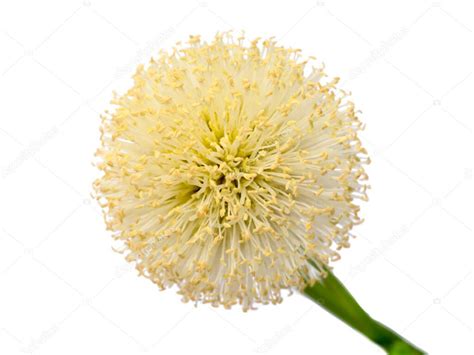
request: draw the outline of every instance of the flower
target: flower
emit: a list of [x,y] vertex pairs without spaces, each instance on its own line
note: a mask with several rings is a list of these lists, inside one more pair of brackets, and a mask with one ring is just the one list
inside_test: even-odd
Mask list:
[[115,110],[102,116],[101,145],[97,152],[97,165],[103,174],[94,184],[95,195],[103,209],[106,223],[128,261],[134,262],[138,271],[163,289],[176,285],[184,299],[229,307],[239,302],[245,311],[258,303],[280,303],[282,290],[300,289],[321,279],[328,263],[339,258],[337,250],[349,246],[350,229],[360,221],[354,198],[366,199],[366,176],[363,166],[369,159],[356,134],[361,126],[347,94],[336,88],[337,79],[328,80],[322,68],[312,65],[314,58],[303,60],[299,50],[283,48],[272,39],[248,41],[242,36],[237,38],[230,33],[218,34],[211,43],[201,41],[200,36],[191,36],[186,46],[179,44],[170,52],[163,51],[146,66],[139,66],[134,77],[134,86],[123,95],[114,99]]

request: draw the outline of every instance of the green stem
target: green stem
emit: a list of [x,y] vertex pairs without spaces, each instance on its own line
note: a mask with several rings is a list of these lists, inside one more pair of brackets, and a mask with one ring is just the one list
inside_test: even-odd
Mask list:
[[372,318],[365,312],[350,293],[338,279],[327,269],[327,277],[320,282],[315,283],[313,286],[309,286],[304,289],[304,294],[325,309],[356,330],[363,334],[386,351],[389,355],[417,355],[426,354],[425,352],[417,348],[395,332]]

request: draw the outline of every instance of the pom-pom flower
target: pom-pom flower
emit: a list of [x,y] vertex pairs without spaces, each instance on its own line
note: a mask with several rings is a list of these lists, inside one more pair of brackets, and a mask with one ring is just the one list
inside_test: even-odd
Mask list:
[[366,199],[366,176],[363,166],[368,160],[357,136],[361,125],[347,94],[336,87],[337,79],[328,80],[321,66],[314,66],[314,58],[303,59],[299,50],[280,47],[273,39],[248,41],[227,33],[217,35],[211,43],[201,41],[199,36],[191,36],[186,45],[179,45],[170,52],[163,51],[146,66],[140,66],[134,76],[134,86],[123,95],[114,99],[115,109],[103,116],[97,165],[104,174],[94,183],[96,196],[103,208],[106,222],[128,260],[134,262],[139,271],[162,288],[177,285],[184,299],[229,307],[239,302],[245,311],[257,303],[279,303],[282,289],[301,289],[321,279],[329,262],[338,259],[337,249],[349,246],[350,229],[360,221],[354,198]]

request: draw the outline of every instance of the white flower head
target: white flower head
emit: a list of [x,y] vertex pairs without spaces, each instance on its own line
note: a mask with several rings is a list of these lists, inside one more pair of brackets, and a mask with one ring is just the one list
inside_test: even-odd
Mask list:
[[328,80],[322,68],[311,65],[313,58],[303,61],[299,50],[283,48],[272,39],[247,42],[245,38],[226,33],[217,35],[211,43],[204,42],[197,36],[191,36],[186,45],[180,45],[171,52],[162,52],[145,67],[140,65],[134,77],[134,85],[128,92],[114,100],[115,110],[104,114],[101,129],[101,147],[97,150],[98,166],[104,174],[94,184],[96,196],[103,208],[107,225],[121,245],[121,250],[140,272],[164,289],[176,284],[183,299],[229,307],[239,302],[246,311],[255,304],[280,303],[282,289],[300,289],[320,279],[325,265],[338,258],[337,249],[349,246],[350,229],[360,221],[354,198],[366,198],[366,176],[363,165],[369,160],[356,135],[361,126],[353,106],[344,92],[336,88],[337,80]]

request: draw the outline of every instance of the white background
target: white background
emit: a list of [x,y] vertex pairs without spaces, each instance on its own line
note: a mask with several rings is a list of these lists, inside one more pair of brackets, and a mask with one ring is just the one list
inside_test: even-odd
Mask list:
[[193,1],[1,1],[0,12],[0,354],[182,354],[186,353],[225,354],[383,354],[374,345],[298,294],[291,296],[280,305],[262,307],[257,311],[246,313],[237,308],[230,311],[182,303],[173,289],[161,293],[149,280],[137,277],[135,271],[111,247],[111,239],[105,231],[99,207],[90,198],[91,183],[97,173],[90,163],[98,142],[99,115],[108,105],[112,91],[126,88],[136,65],[147,61],[160,48],[166,48],[194,33],[209,39],[217,30],[245,29],[248,36],[275,36],[283,45],[301,48],[306,55],[314,55],[324,62],[330,76],[341,76],[341,86],[350,91],[367,127],[362,137],[374,163],[368,168],[371,186],[370,201],[361,207],[366,222],[354,230],[358,237],[334,269],[365,308],[431,354],[473,354],[473,175],[474,12],[469,2],[391,1],[209,1],[200,3]]

